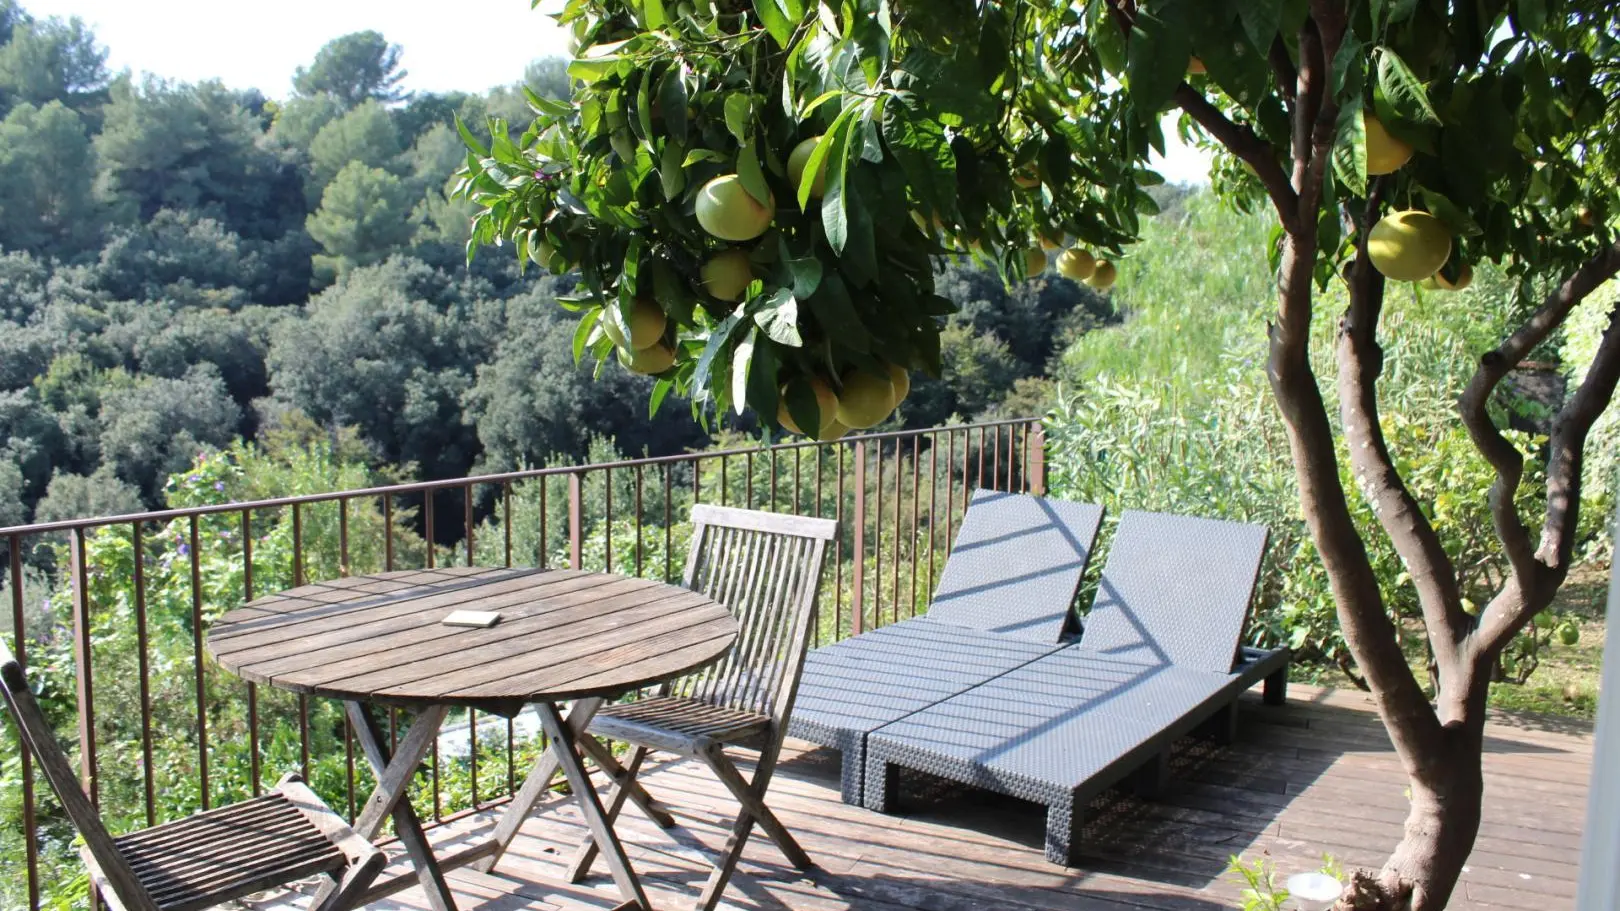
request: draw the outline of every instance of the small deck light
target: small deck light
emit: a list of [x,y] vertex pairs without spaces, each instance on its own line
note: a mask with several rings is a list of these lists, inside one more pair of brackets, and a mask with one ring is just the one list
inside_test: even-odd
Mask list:
[[1311,872],[1292,875],[1286,880],[1286,889],[1300,911],[1328,911],[1340,897],[1343,891],[1343,886],[1337,878],[1322,872]]

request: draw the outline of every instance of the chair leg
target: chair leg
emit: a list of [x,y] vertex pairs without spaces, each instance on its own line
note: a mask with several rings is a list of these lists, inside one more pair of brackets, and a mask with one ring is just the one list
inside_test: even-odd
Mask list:
[[740,816],[751,816],[783,853],[788,861],[801,871],[813,865],[810,858],[762,799],[770,776],[763,765],[756,770],[754,783],[747,782],[730,759],[726,757],[718,746],[698,754],[743,807]]
[[1285,663],[1283,667],[1269,675],[1265,678],[1263,688],[1263,703],[1272,706],[1279,706],[1284,705],[1286,701],[1288,681],[1288,667]]
[[[674,817],[655,799],[646,791],[644,786],[632,775],[627,779],[628,798],[632,801],[661,828],[668,829],[676,824]],[[616,782],[623,777],[625,769],[612,754],[610,749],[600,741],[587,734],[582,734],[577,741],[582,752]]]
[[1049,805],[1045,841],[1045,856],[1049,862],[1069,867],[1077,866],[1083,817],[1084,805],[1071,798]]
[[[626,800],[636,785],[635,778],[649,750],[643,746],[635,746],[628,761],[618,772],[608,771],[613,778],[613,784],[605,804],[605,818],[608,825],[613,827]],[[581,883],[587,875],[592,864],[598,855],[599,849],[594,839],[587,837],[578,848],[565,873],[566,881],[576,884]]]
[[386,864],[386,854],[375,852],[360,863],[351,865],[336,882],[335,889],[321,901],[312,900],[309,911],[350,911],[358,906],[367,890]]
[[869,754],[865,764],[863,805],[867,809],[882,813],[894,812],[897,803],[898,785],[898,767],[889,763],[873,759]]
[[1156,799],[1161,795],[1169,778],[1171,752],[1168,748],[1163,748],[1153,755],[1136,770],[1133,776],[1133,790],[1140,797],[1151,800]]

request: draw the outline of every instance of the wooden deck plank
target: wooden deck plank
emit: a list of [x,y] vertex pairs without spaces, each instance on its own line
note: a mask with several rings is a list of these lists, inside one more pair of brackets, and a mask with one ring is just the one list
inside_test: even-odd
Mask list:
[[[1048,865],[1043,856],[1044,809],[953,784],[917,777],[903,778],[901,813],[881,816],[838,801],[838,755],[790,743],[772,786],[770,802],[818,864],[809,874],[798,873],[762,838],[750,842],[724,906],[751,911],[1219,911],[1235,907],[1239,888],[1221,874],[1230,855],[1267,856],[1285,873],[1314,868],[1327,851],[1347,866],[1379,864],[1402,834],[1405,779],[1364,694],[1294,686],[1289,705],[1279,708],[1244,699],[1239,740],[1228,747],[1186,740],[1177,749],[1169,788],[1155,802],[1113,791],[1091,805],[1080,868]],[[1591,749],[1589,725],[1498,713],[1488,727],[1485,814],[1476,848],[1450,907],[1463,911],[1572,909]],[[704,853],[719,849],[731,808],[720,785],[699,765],[662,759],[650,763],[643,779],[655,797],[686,810],[673,838],[631,808],[619,829],[656,908],[689,907],[706,875]],[[461,911],[600,911],[615,906],[618,897],[602,869],[580,886],[563,885],[558,873],[585,832],[577,812],[555,800],[526,822],[511,852],[491,875],[457,870],[450,878]],[[470,817],[434,832],[436,843],[468,837],[491,826],[493,813]],[[373,908],[410,911],[427,907],[415,887]],[[271,911],[292,907],[272,901],[259,906]]]

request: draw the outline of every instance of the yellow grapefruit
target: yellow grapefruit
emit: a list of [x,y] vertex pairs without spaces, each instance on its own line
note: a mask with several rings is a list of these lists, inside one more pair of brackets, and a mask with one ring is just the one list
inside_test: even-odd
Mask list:
[[816,439],[820,441],[832,441],[840,439],[848,433],[850,428],[836,420],[836,418],[827,423],[816,436]]
[[1414,151],[1410,145],[1389,133],[1381,122],[1375,115],[1363,112],[1367,169],[1368,175],[1383,175],[1392,173],[1400,168],[1410,160]]
[[1045,271],[1047,264],[1047,256],[1045,252],[1039,249],[1031,249],[1025,252],[1026,276],[1033,277]]
[[1438,271],[1432,276],[1435,286],[1440,289],[1450,291],[1460,291],[1466,289],[1471,283],[1473,276],[1471,266],[1465,262],[1458,268],[1456,281],[1448,281],[1443,271]]
[[769,200],[769,205],[762,205],[747,191],[738,175],[731,174],[712,179],[700,191],[696,201],[696,217],[701,227],[710,234],[721,239],[736,242],[751,240],[764,233],[774,217],[774,199]]
[[[822,138],[821,135],[803,140],[797,144],[790,153],[787,164],[790,182],[796,200],[801,183],[803,173],[813,152]],[[823,196],[825,189],[827,163],[824,159],[813,181],[810,193],[810,198],[819,198]]]
[[837,398],[836,420],[840,423],[853,429],[865,429],[878,425],[891,414],[896,404],[893,384],[889,376],[880,376],[861,370],[852,370],[844,378],[843,387]]
[[[825,380],[818,376],[810,379],[809,384],[817,403],[819,422],[822,427],[834,420],[838,401],[836,395]],[[780,425],[796,435],[805,433],[793,419],[789,411],[786,398],[788,388],[784,386],[781,390],[777,416]]]
[[620,360],[631,372],[644,375],[660,374],[674,365],[675,351],[667,345],[656,344],[643,349],[628,353],[621,347],[618,354]]
[[1106,290],[1113,285],[1117,277],[1117,268],[1109,261],[1098,261],[1088,282],[1092,287],[1098,290]]
[[904,368],[895,364],[889,364],[888,369],[893,391],[894,402],[896,406],[908,397],[911,387],[911,383],[908,371]]
[[1061,248],[1064,244],[1063,233],[1060,231],[1051,235],[1043,234],[1039,237],[1041,248],[1048,251]]
[[709,258],[700,268],[701,283],[706,292],[717,299],[728,301],[739,301],[753,279],[748,253],[741,249],[732,248],[723,251]]
[[1057,257],[1057,269],[1062,275],[1076,281],[1084,281],[1091,277],[1096,265],[1096,261],[1092,254],[1082,248],[1076,247],[1065,251]]
[[1416,210],[1405,210],[1387,215],[1372,228],[1367,240],[1368,254],[1375,267],[1387,278],[1398,281],[1420,281],[1431,276],[1441,268],[1450,256],[1452,245],[1451,235],[1442,222],[1431,214]]

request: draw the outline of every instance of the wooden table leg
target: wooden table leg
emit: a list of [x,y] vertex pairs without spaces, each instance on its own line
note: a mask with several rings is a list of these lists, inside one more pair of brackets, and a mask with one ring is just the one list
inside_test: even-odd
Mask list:
[[[362,703],[349,701],[344,704],[357,739],[377,777],[377,786],[352,828],[364,839],[375,840],[385,819],[393,818],[396,833],[414,867],[430,906],[435,911],[456,911],[451,892],[407,794],[411,781],[436,739],[450,707],[439,705],[425,707],[398,744],[398,752],[390,756],[387,734],[373,718]],[[312,906],[319,905],[333,885],[322,884]]]
[[[531,771],[500,817],[491,837],[495,844],[494,853],[473,864],[474,868],[483,872],[491,872],[515,839],[522,825],[540,799],[551,786],[552,781],[561,770],[552,750],[544,750]],[[603,703],[601,698],[575,700],[568,714],[567,725],[574,734],[583,732]]]
[[564,721],[553,703],[539,702],[536,707],[550,741],[550,750],[554,753],[579,803],[589,829],[625,901],[648,911],[651,907],[618,838],[606,818],[603,807],[582,764],[575,741],[574,729]]

